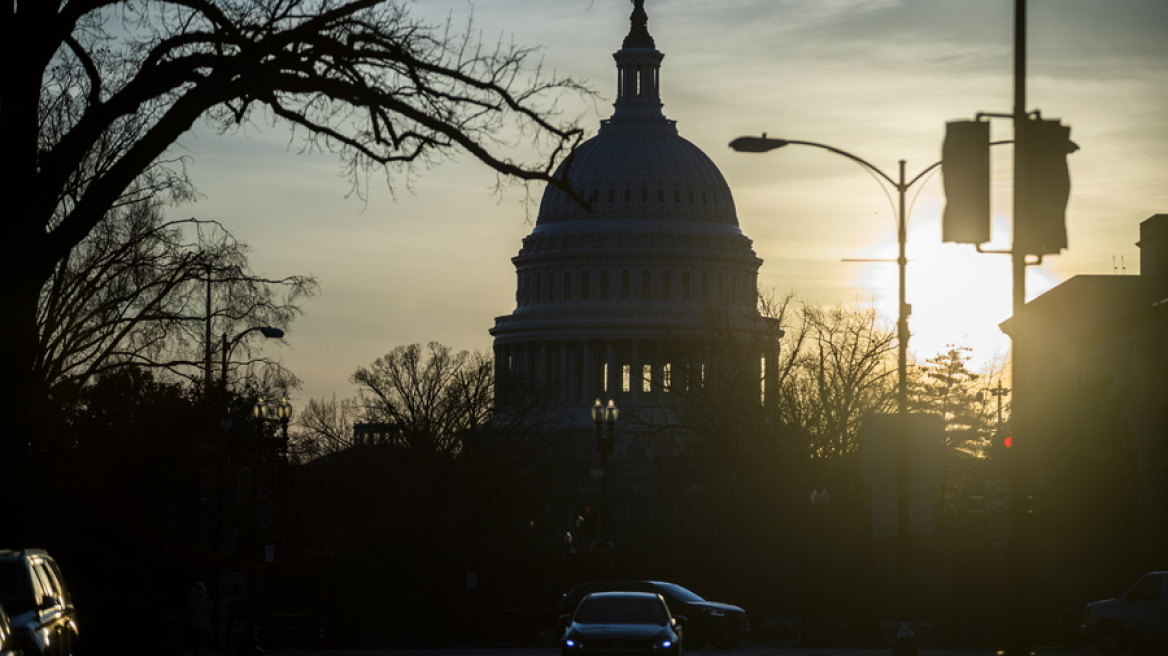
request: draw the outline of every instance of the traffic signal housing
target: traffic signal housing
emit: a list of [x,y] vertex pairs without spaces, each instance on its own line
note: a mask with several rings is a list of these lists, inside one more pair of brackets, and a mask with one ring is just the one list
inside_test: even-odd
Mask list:
[[985,121],[955,121],[947,123],[942,150],[941,168],[946,201],[942,218],[942,238],[944,242],[980,244],[990,241],[990,124]]
[[1014,251],[1032,255],[1056,254],[1067,247],[1066,214],[1070,190],[1070,179],[1067,156],[1078,148],[1070,139],[1070,127],[1062,125],[1060,121],[1034,118],[1016,126],[1016,147],[1018,151],[1018,169],[1015,173],[1016,190]]

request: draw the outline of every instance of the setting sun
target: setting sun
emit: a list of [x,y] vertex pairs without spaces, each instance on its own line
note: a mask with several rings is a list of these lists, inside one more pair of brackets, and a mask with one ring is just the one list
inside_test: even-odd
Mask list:
[[[1010,257],[1003,253],[979,252],[971,245],[947,244],[940,242],[936,208],[929,208],[909,221],[908,240],[907,301],[911,308],[909,352],[918,361],[924,361],[954,345],[972,348],[972,365],[979,369],[992,362],[1002,364],[1009,352],[1009,338],[999,329],[999,324],[1011,316],[1013,286]],[[866,258],[891,260],[886,262],[854,262],[853,284],[873,300],[877,311],[891,323],[896,319],[897,269],[893,262],[896,250],[894,235],[889,235],[889,241],[876,246]],[[1039,268],[1029,267],[1026,295],[1031,298],[1049,288],[1055,282]],[[995,217],[994,235],[1008,235],[1008,218]],[[1003,250],[996,246],[987,246],[986,251]]]

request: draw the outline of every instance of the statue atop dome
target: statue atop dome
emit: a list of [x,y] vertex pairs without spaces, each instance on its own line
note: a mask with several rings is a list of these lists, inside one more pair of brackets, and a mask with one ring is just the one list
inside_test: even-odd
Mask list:
[[630,17],[631,26],[629,34],[625,38],[622,45],[623,48],[647,48],[651,49],[655,48],[655,43],[648,31],[647,26],[648,19],[647,14],[644,9],[644,0],[633,0],[634,9]]

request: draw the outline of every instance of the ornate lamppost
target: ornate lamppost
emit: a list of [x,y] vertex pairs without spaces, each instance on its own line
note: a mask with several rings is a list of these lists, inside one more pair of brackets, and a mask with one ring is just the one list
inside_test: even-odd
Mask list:
[[[601,458],[601,467],[600,471],[601,487],[600,535],[603,540],[608,540],[610,536],[609,472],[608,467],[608,458],[612,454],[614,439],[614,427],[619,414],[619,409],[611,398],[605,406],[598,398],[592,407],[592,418],[596,427],[596,434],[597,452]],[[607,433],[604,429],[607,424]]]

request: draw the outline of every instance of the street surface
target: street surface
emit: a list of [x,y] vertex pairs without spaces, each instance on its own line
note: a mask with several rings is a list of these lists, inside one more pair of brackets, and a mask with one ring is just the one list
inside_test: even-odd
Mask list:
[[[464,648],[430,649],[334,650],[265,650],[264,656],[559,656],[560,650],[554,647],[541,647],[483,648],[468,647]],[[814,649],[745,642],[730,650],[724,651],[707,647],[699,651],[687,650],[689,656],[891,656],[891,649],[854,649],[832,648]],[[995,652],[990,650],[938,650],[924,649],[919,651],[919,656],[995,656]],[[1037,648],[1035,652],[1037,656],[1090,656],[1093,652],[1086,650]]]

